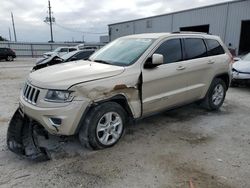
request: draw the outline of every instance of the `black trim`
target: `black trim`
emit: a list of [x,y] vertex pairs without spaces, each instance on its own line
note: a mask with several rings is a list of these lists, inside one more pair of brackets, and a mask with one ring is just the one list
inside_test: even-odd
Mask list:
[[83,123],[87,114],[90,110],[91,106],[87,106],[87,107],[84,112],[78,124],[74,134],[78,134]]

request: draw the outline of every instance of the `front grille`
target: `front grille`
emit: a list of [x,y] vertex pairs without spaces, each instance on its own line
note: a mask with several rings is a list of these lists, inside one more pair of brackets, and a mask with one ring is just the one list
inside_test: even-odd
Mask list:
[[23,90],[23,98],[28,102],[35,105],[37,103],[38,97],[40,93],[40,90],[26,83]]

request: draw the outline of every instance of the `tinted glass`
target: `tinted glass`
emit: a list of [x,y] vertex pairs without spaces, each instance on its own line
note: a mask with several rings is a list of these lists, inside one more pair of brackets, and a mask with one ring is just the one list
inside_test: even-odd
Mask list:
[[73,48],[71,48],[70,47],[69,52],[75,51],[77,49]]
[[207,56],[207,53],[205,44],[203,40],[201,39],[189,38],[191,39],[185,39],[185,45],[186,59],[190,59],[201,58]]
[[161,54],[164,56],[164,63],[170,63],[177,62],[182,60],[182,56],[181,43],[180,39],[171,39],[161,44],[159,48],[154,53]]
[[94,51],[86,51],[78,53],[75,57],[79,60],[81,59],[85,60],[89,58],[91,54],[93,54]]
[[68,49],[66,48],[61,48],[60,52],[68,52]]
[[207,39],[206,41],[208,48],[208,55],[213,56],[213,55],[217,55],[224,54],[225,52],[223,48],[219,43],[218,41],[211,39]]

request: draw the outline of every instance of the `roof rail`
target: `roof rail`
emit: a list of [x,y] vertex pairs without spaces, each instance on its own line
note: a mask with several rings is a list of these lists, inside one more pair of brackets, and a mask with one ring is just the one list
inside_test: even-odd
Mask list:
[[213,35],[211,33],[201,32],[187,31],[175,31],[171,33],[174,34],[204,34]]

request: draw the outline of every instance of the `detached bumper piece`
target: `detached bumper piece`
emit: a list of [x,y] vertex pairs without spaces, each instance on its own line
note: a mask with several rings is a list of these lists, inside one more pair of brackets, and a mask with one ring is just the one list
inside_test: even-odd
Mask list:
[[27,117],[25,116],[23,117],[20,112],[19,109],[17,109],[11,120],[9,124],[7,135],[7,145],[10,150],[15,153],[19,155],[21,155],[35,161],[45,161],[50,159],[48,153],[44,147],[39,147],[38,141],[37,140],[37,136],[39,133],[39,131],[41,135],[41,130],[39,130],[38,125]]

